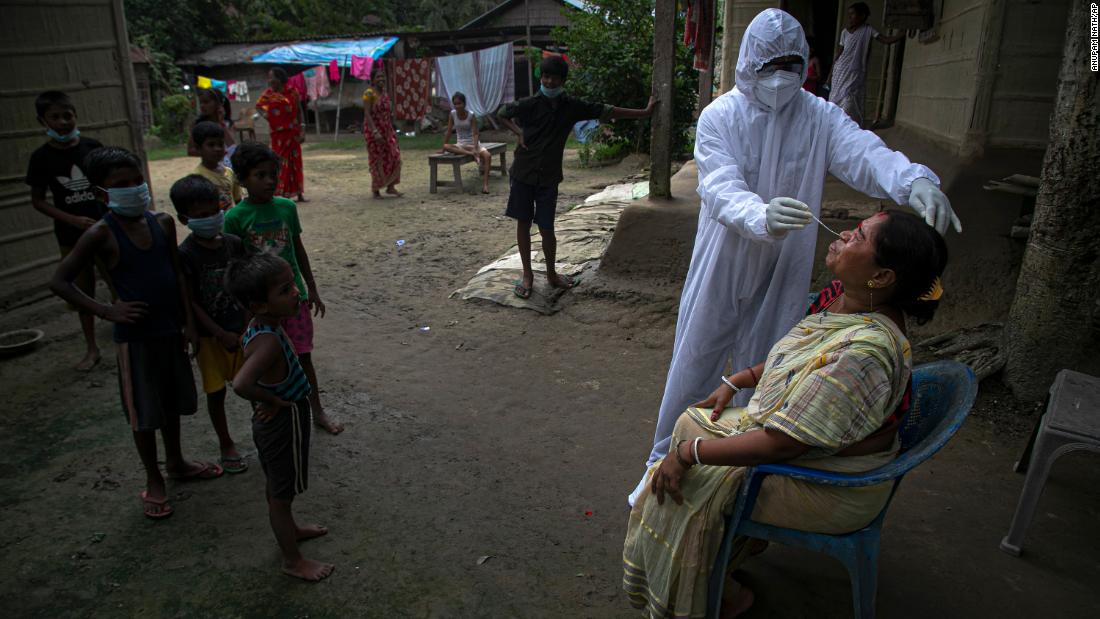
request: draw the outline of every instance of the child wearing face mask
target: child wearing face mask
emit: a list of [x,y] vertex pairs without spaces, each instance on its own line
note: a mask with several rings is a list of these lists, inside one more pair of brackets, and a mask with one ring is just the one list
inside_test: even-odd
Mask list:
[[[82,233],[102,217],[106,210],[92,193],[82,167],[83,157],[103,144],[79,133],[76,108],[64,92],[49,91],[40,94],[34,102],[38,122],[46,129],[47,141],[31,154],[25,183],[31,187],[31,201],[34,208],[53,220],[54,232],[62,258],[70,254]],[[93,368],[101,358],[94,331],[94,318],[92,314],[80,311],[78,315],[86,346],[85,357],[75,366],[78,371],[87,371]],[[94,297],[96,280],[92,261],[82,265],[75,283],[85,295]],[[108,281],[102,264],[97,264],[101,277]],[[47,200],[47,190],[52,196],[52,202]]]
[[229,432],[225,410],[226,384],[231,382],[245,360],[239,341],[245,325],[245,314],[236,304],[223,285],[229,261],[246,257],[246,250],[240,238],[221,231],[224,219],[221,204],[223,196],[219,188],[204,176],[193,174],[179,180],[171,186],[170,197],[180,221],[192,231],[179,247],[181,267],[191,294],[191,306],[197,325],[199,342],[196,360],[202,380],[209,415],[219,442],[221,466],[229,473],[242,473],[248,468]]
[[516,134],[518,141],[510,177],[511,187],[505,215],[517,221],[517,242],[523,270],[522,279],[514,284],[514,295],[524,299],[529,298],[534,290],[534,278],[530,257],[531,236],[530,229],[533,222],[538,226],[545,258],[547,283],[554,288],[570,288],[575,284],[570,277],[558,274],[555,269],[556,243],[554,224],[559,183],[563,180],[562,163],[565,144],[575,123],[584,120],[598,119],[604,121],[621,118],[632,119],[648,118],[652,113],[655,102],[651,96],[645,109],[620,108],[605,104],[587,102],[570,96],[562,91],[568,72],[568,65],[561,56],[548,56],[540,63],[540,89],[537,94],[503,106],[498,114],[506,128]]
[[[198,346],[189,293],[180,272],[174,220],[167,214],[149,212],[150,195],[139,158],[122,148],[106,147],[90,152],[82,164],[93,192],[110,212],[84,232],[69,255],[61,263],[51,281],[51,290],[58,296],[89,313],[114,323],[114,339],[117,345],[119,385],[123,412],[133,432],[134,441],[147,476],[145,489],[140,495],[145,516],[154,519],[166,518],[174,512],[168,503],[166,483],[158,467],[156,431],[161,430],[165,451],[165,468],[170,478],[184,480],[212,479],[224,474],[221,465],[184,459],[180,442],[180,417],[197,411],[197,397],[187,350],[188,342],[194,350]],[[103,260],[120,299],[113,304],[101,304],[73,285],[82,267],[96,258]]]

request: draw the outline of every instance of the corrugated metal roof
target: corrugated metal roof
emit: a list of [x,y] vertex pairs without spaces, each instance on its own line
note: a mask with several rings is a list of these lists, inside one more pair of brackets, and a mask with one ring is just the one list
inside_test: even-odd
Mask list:
[[[490,18],[504,11],[513,5],[523,0],[507,0],[487,11],[459,28],[462,30],[469,29],[479,25]],[[561,4],[569,6],[575,9],[585,11],[589,10],[586,4],[583,0],[558,0]]]

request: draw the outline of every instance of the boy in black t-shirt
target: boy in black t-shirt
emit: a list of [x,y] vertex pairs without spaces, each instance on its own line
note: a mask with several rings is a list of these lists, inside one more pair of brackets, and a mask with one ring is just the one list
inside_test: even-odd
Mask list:
[[[102,203],[96,199],[83,171],[82,163],[87,153],[103,146],[100,142],[80,135],[75,108],[66,94],[58,91],[47,91],[37,97],[35,103],[37,119],[47,129],[48,141],[31,154],[25,183],[31,187],[31,197],[34,208],[54,220],[54,231],[62,258],[71,252],[81,234],[99,220],[106,211]],[[93,315],[79,310],[79,318],[87,348],[85,357],[75,366],[80,371],[88,371],[100,361],[100,353],[95,339]],[[95,279],[93,264],[88,263],[73,284],[90,297],[95,296]],[[96,264],[102,277],[110,284],[102,264]],[[52,195],[52,205],[46,198],[47,188]]]
[[554,224],[558,186],[562,179],[562,161],[565,144],[575,123],[584,120],[640,119],[651,116],[655,101],[651,96],[646,108],[635,109],[585,102],[563,93],[563,85],[568,75],[568,66],[561,56],[545,57],[540,66],[540,90],[537,94],[503,106],[498,115],[506,127],[518,136],[518,142],[511,174],[511,188],[505,215],[517,220],[517,243],[523,271],[522,279],[514,285],[514,293],[522,299],[529,298],[534,288],[534,279],[530,256],[532,222],[538,226],[545,258],[547,282],[554,288],[571,288],[574,283],[571,278],[557,274],[555,269],[556,247]]
[[214,183],[199,174],[191,174],[175,182],[169,192],[180,222],[192,231],[179,247],[181,266],[191,292],[191,301],[199,336],[199,346],[196,356],[211,421],[219,440],[220,463],[227,473],[242,473],[248,468],[229,432],[225,410],[226,384],[232,381],[245,360],[240,341],[247,319],[224,285],[225,273],[231,260],[244,258],[247,250],[238,236],[222,232],[223,212],[220,207],[221,193]]

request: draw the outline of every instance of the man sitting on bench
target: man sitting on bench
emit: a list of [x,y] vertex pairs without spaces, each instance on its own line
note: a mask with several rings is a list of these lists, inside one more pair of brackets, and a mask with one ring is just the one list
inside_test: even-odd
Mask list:
[[[441,152],[448,152],[454,154],[471,156],[478,162],[479,168],[483,181],[482,194],[489,194],[489,175],[491,168],[492,155],[479,141],[477,118],[466,109],[466,98],[464,94],[456,91],[452,97],[453,109],[449,116],[448,125],[444,134]],[[453,130],[457,135],[457,143],[452,145],[448,143]]]

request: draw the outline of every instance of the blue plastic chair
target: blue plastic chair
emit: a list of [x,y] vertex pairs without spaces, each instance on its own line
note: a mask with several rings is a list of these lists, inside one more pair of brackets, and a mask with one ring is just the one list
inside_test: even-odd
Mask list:
[[[940,361],[919,366],[912,371],[913,399],[910,410],[899,427],[900,454],[895,460],[879,468],[859,474],[836,473],[783,464],[762,465],[746,468],[734,511],[727,522],[725,536],[710,577],[708,589],[707,618],[718,619],[723,587],[735,537],[742,536],[772,541],[828,554],[842,562],[848,570],[851,582],[855,617],[862,619],[873,618],[877,584],[877,565],[882,524],[890,503],[904,474],[934,454],[956,433],[970,411],[977,393],[977,381],[969,367],[954,361]],[[804,482],[846,487],[868,486],[893,480],[894,484],[889,499],[879,515],[863,529],[843,535],[820,534],[762,524],[750,519],[762,482],[767,475],[784,475]]]

